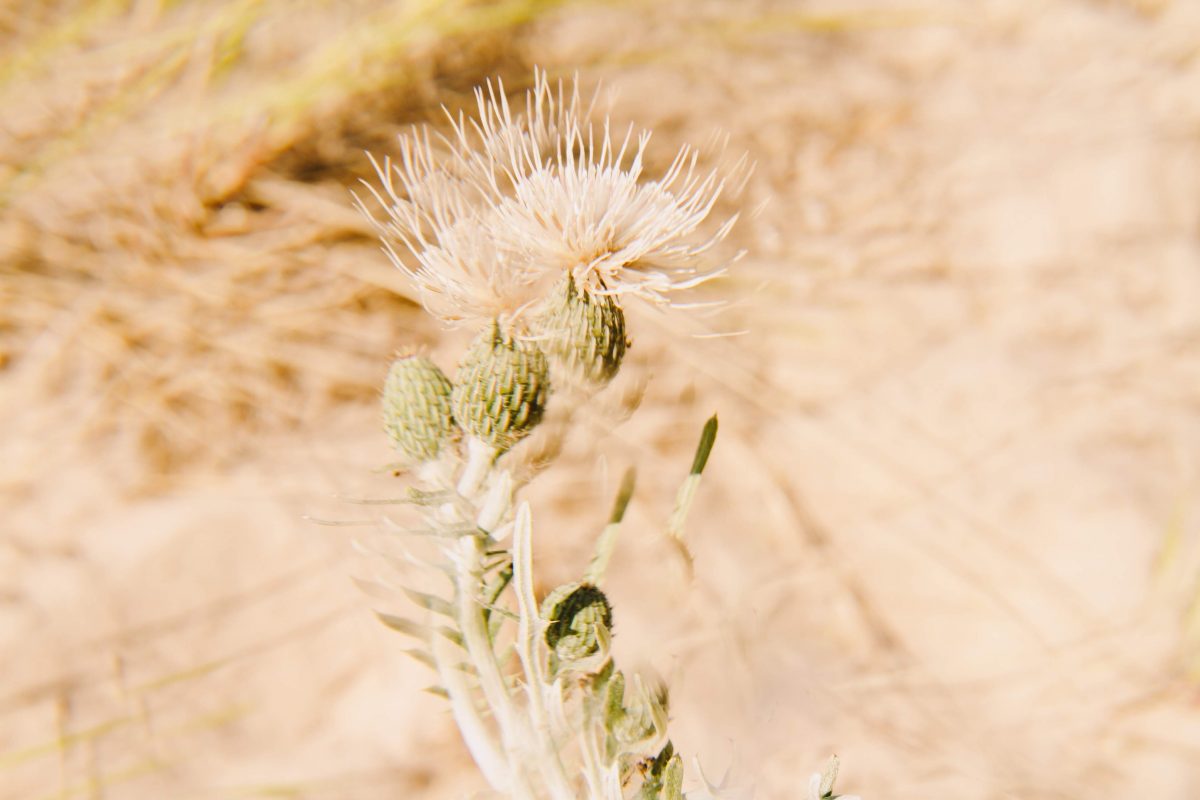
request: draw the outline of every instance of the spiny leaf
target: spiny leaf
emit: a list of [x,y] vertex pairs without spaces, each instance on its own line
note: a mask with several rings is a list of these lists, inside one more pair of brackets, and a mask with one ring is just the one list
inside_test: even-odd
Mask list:
[[453,606],[449,601],[431,594],[404,587],[400,587],[404,594],[416,604],[433,612],[454,619],[455,613]]
[[423,650],[412,648],[401,651],[405,654],[411,657],[430,668],[436,670],[436,664],[430,654]]
[[[401,651],[405,654],[436,671],[437,667],[436,663],[430,653],[424,650],[413,648]],[[461,661],[451,665],[453,668],[469,675],[475,676],[477,673],[473,665],[465,661]]]
[[449,502],[454,502],[457,498],[457,494],[446,490],[425,491],[415,487],[409,487],[407,491],[407,501],[417,505],[439,505]]
[[456,630],[443,626],[439,626],[435,631],[452,643],[460,647],[465,649],[464,642],[461,633]]
[[435,632],[447,640],[463,648],[462,635],[456,630],[443,626],[432,628],[414,622],[406,618],[395,615],[377,611],[376,616],[388,627],[401,633],[428,642],[430,632]]
[[428,638],[429,628],[402,617],[382,612],[377,611],[376,615],[384,625],[403,634],[424,640]]

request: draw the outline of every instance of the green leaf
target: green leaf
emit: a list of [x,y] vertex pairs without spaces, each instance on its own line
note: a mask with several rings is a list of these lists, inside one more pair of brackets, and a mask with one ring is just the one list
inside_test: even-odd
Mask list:
[[636,471],[635,467],[630,467],[624,473],[613,507],[609,520],[610,525],[620,524],[622,521],[633,495],[636,483]]
[[717,415],[715,414],[705,423],[693,462],[690,474],[698,475],[703,472],[712,449],[714,445],[718,427]]

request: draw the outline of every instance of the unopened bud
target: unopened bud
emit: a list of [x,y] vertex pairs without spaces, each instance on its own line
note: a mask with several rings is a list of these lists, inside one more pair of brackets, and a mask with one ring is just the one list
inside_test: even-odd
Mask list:
[[504,334],[497,323],[474,341],[459,368],[452,397],[454,416],[467,433],[502,452],[507,450],[528,434],[542,420],[549,393],[549,368],[547,358],[536,343]]
[[573,277],[568,273],[562,278],[545,305],[538,322],[546,338],[546,348],[556,367],[560,368],[574,381],[602,386],[617,374],[629,343],[626,334],[624,313],[614,296],[597,294],[577,286]]
[[395,447],[416,461],[424,462],[435,459],[443,447],[455,437],[457,429],[451,410],[451,382],[438,367],[426,356],[408,355],[399,358],[391,365],[385,383],[382,401],[385,430]]
[[608,635],[612,627],[612,609],[604,593],[594,585],[586,583],[571,583],[556,588],[542,601],[541,616],[547,622],[545,640],[553,656],[552,672],[562,669],[573,669],[586,672],[598,668],[607,657]]

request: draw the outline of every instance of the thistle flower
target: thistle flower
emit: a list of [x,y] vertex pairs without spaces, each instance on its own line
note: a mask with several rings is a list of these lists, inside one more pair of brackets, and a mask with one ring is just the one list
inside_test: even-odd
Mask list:
[[[396,447],[423,465],[411,501],[429,508],[422,531],[433,535],[441,561],[426,563],[452,579],[449,597],[404,589],[405,595],[440,620],[426,624],[381,614],[384,623],[424,645],[414,653],[434,669],[465,743],[493,789],[515,800],[634,800],[683,800],[684,763],[668,738],[667,687],[618,670],[611,648],[613,609],[600,586],[633,487],[627,480],[582,581],[563,584],[538,603],[534,594],[531,514],[527,503],[516,504],[514,480],[501,456],[543,421],[553,378],[596,390],[617,375],[628,344],[622,300],[628,296],[671,305],[671,296],[722,272],[708,257],[734,224],[731,218],[707,236],[699,232],[727,184],[718,172],[699,170],[697,152],[683,147],[662,176],[643,174],[649,133],[614,135],[607,120],[594,126],[576,88],[553,87],[539,72],[519,114],[513,112],[499,82],[477,92],[478,115],[452,119],[453,133],[443,138],[424,131],[401,139],[399,161],[376,164],[383,191],[369,187],[387,212],[378,225],[388,254],[414,281],[428,310],[447,323],[475,324],[477,335],[462,359],[452,383],[428,358],[403,357],[392,366],[384,396],[385,425]],[[668,530],[677,543],[716,433],[716,417],[705,426],[691,473],[681,490]],[[831,800],[837,760],[808,787],[811,800]],[[726,791],[710,782],[699,772],[710,797]],[[403,247],[416,259],[411,266],[399,257]],[[507,620],[516,622],[511,636],[502,632]]]
[[[596,125],[587,120],[595,101],[583,105],[578,88],[551,84],[544,72],[538,72],[520,113],[512,110],[499,81],[477,91],[478,116],[452,118],[451,136],[432,136],[427,130],[400,138],[400,159],[374,162],[383,190],[366,185],[385,209],[386,218],[375,221],[390,258],[411,277],[429,311],[447,323],[476,323],[497,318],[506,329],[520,330],[529,311],[566,272],[582,290],[599,295],[632,295],[665,305],[673,292],[694,286],[720,274],[722,266],[705,265],[709,252],[726,236],[736,217],[728,219],[710,236],[698,233],[728,182],[719,172],[699,169],[697,151],[684,146],[664,173],[651,179],[643,165],[649,132],[614,134],[607,119]],[[407,266],[397,250],[411,250],[417,265]]]

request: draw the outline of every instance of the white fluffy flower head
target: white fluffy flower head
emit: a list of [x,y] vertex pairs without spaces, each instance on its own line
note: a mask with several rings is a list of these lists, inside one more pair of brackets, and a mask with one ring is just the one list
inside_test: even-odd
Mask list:
[[[721,274],[724,266],[709,253],[728,234],[736,215],[705,235],[699,231],[731,178],[746,173],[741,162],[727,173],[699,168],[697,151],[684,146],[662,176],[647,176],[643,163],[649,132],[614,134],[607,120],[595,125],[589,119],[595,99],[584,106],[577,88],[552,83],[539,71],[519,113],[511,108],[500,81],[477,90],[478,116],[453,118],[450,136],[433,136],[427,131],[401,137],[399,159],[374,162],[383,190],[367,185],[386,211],[385,219],[375,220],[390,258],[411,276],[428,311],[450,324],[494,319],[516,326],[566,271],[594,294],[634,295],[658,304],[669,304],[671,294]],[[409,266],[400,256],[399,247],[410,251],[417,264]]]

